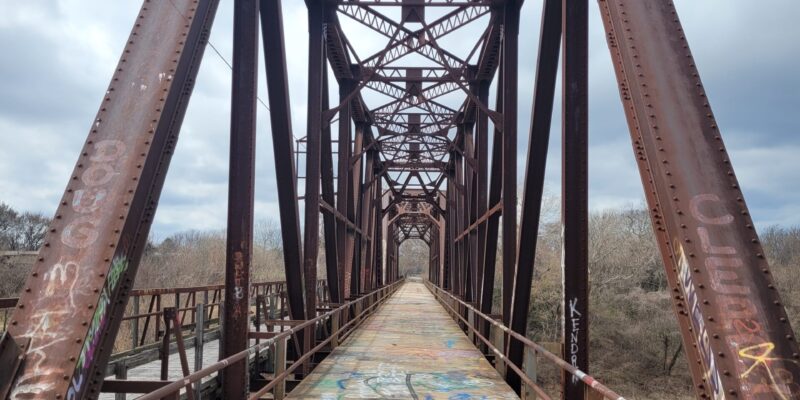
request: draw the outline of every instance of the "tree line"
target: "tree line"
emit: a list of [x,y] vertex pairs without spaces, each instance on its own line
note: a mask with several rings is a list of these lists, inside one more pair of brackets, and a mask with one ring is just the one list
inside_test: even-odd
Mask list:
[[9,205],[0,200],[0,251],[36,251],[42,246],[45,234],[50,223],[51,219],[40,213],[28,212],[18,212]]

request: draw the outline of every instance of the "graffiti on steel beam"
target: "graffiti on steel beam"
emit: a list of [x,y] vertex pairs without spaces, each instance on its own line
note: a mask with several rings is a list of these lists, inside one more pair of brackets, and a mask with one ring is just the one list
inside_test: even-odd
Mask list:
[[689,309],[688,313],[696,336],[697,347],[701,354],[705,370],[705,375],[704,379],[709,382],[714,399],[720,400],[726,398],[722,389],[722,383],[720,374],[716,364],[713,351],[700,307],[700,301],[698,296],[697,289],[692,277],[688,261],[681,245],[677,242],[676,255],[679,261],[678,268],[679,280],[685,296]]
[[[50,396],[57,387],[56,383],[67,371],[62,367],[44,367],[44,363],[48,356],[46,349],[70,339],[63,322],[78,315],[78,305],[76,299],[89,294],[90,278],[78,261],[67,256],[62,256],[59,261],[52,265],[43,276],[44,286],[43,295],[60,302],[61,308],[53,310],[38,310],[29,317],[32,322],[29,329],[19,336],[30,339],[30,346],[25,356],[27,361],[34,368],[26,368],[24,373],[18,377],[16,386],[11,394],[10,398],[25,398],[29,396]],[[118,165],[124,161],[127,149],[123,142],[116,140],[103,140],[93,144],[94,152],[79,179],[85,187],[74,191],[71,207],[77,213],[77,217],[66,225],[60,235],[60,241],[65,245],[76,250],[85,249],[97,241],[100,236],[96,226],[102,215],[103,208],[109,201],[108,184],[119,174]],[[101,307],[102,301],[97,306],[97,312]],[[95,128],[101,123],[97,120]]]
[[[569,300],[570,318],[570,328],[569,326],[570,333],[568,350],[570,363],[576,368],[579,368],[578,363],[578,355],[580,348],[579,336],[581,328],[581,320],[583,316],[581,312],[578,309],[578,297]],[[571,383],[576,384],[580,381],[577,375],[571,375]]]
[[87,374],[95,354],[102,335],[100,333],[107,324],[109,320],[109,314],[112,294],[117,287],[122,275],[128,267],[128,260],[124,258],[115,258],[112,262],[111,268],[108,273],[106,282],[103,288],[94,314],[90,323],[89,329],[78,359],[70,386],[67,395],[68,400],[78,398],[78,394],[87,380]]
[[697,345],[704,364],[706,380],[709,384],[714,399],[726,399],[721,377],[714,356],[722,353],[726,345],[737,358],[738,377],[743,380],[742,389],[747,395],[767,394],[788,400],[792,388],[796,388],[798,384],[792,381],[792,374],[774,363],[798,362],[771,356],[775,345],[768,340],[758,319],[759,312],[755,303],[750,299],[751,291],[749,287],[738,283],[741,279],[738,271],[745,268],[745,263],[735,247],[727,246],[723,243],[711,243],[709,230],[724,229],[734,222],[734,216],[728,213],[720,216],[712,216],[700,210],[702,203],[723,203],[716,194],[701,194],[693,197],[690,202],[690,214],[699,224],[696,229],[704,259],[703,264],[710,280],[710,288],[699,286],[705,290],[712,290],[722,311],[719,322],[724,328],[724,337],[714,337],[716,345],[712,345],[700,305],[709,303],[701,299],[692,276],[692,268],[681,245],[676,245],[679,278],[689,309],[688,313],[696,336]]

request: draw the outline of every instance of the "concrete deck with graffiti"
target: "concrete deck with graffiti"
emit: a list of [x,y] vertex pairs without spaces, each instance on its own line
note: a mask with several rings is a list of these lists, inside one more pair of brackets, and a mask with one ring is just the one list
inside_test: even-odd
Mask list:
[[332,352],[288,397],[294,399],[511,399],[519,399],[516,395],[464,334],[422,283],[408,282],[352,336]]

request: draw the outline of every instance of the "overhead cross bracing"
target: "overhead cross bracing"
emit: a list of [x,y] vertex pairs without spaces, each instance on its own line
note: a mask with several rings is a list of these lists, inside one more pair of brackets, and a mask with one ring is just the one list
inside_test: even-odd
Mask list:
[[[160,398],[221,370],[219,397],[236,399],[283,395],[289,382],[309,375],[325,354],[355,332],[400,286],[400,244],[416,238],[429,244],[428,287],[515,392],[542,390],[531,378],[523,357],[531,350],[558,366],[562,373],[562,397],[577,400],[592,391],[610,399],[619,397],[589,376],[590,318],[588,240],[588,0],[542,0],[540,32],[524,32],[526,43],[538,40],[537,64],[520,66],[520,0],[308,0],[308,58],[305,127],[293,131],[286,56],[285,24],[280,0],[236,0],[234,6],[230,167],[222,360],[178,381],[133,383],[155,389],[147,398]],[[797,398],[800,352],[672,1],[599,0],[599,6],[640,175],[698,398]],[[219,0],[146,0],[56,211],[56,216],[0,346],[0,394],[18,398],[95,398],[106,384],[103,374],[118,332]],[[254,332],[250,329],[257,93],[260,55],[264,59],[280,217],[288,315],[268,322],[282,331]],[[561,76],[561,217],[563,258],[562,353],[556,356],[526,337],[547,154],[558,72]],[[518,98],[520,67],[535,70],[525,170],[517,170],[519,133]],[[294,132],[305,139],[302,191],[295,162]],[[249,357],[269,349],[273,365],[249,367]],[[326,279],[330,298],[318,299],[317,278]],[[516,189],[523,182],[520,204]]]

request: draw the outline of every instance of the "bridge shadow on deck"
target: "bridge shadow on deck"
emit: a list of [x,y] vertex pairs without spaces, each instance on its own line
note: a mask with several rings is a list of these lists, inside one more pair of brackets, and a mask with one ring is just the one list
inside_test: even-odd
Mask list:
[[422,283],[413,281],[405,284],[367,321],[356,332],[337,348],[321,363],[290,393],[289,398],[298,399],[518,399],[518,397],[491,365],[473,345]]

